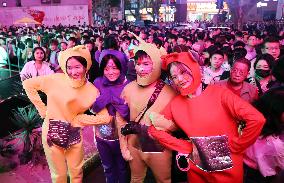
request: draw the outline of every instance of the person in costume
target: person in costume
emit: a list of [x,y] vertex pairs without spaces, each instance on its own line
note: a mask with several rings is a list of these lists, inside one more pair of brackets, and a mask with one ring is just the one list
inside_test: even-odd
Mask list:
[[[59,53],[59,63],[61,68],[64,73],[57,73],[52,75],[44,76],[28,79],[23,82],[23,86],[30,100],[34,104],[40,115],[44,120],[42,127],[42,142],[49,167],[53,183],[67,183],[67,169],[72,183],[81,183],[83,176],[82,168],[83,164],[83,149],[82,142],[81,127],[89,125],[106,124],[110,122],[111,118],[106,109],[104,109],[96,115],[88,115],[83,113],[92,106],[99,94],[99,92],[93,84],[87,81],[86,74],[92,63],[90,53],[84,46],[78,46],[61,52]],[[47,95],[47,106],[43,103],[38,93],[39,90],[43,92]]]
[[103,125],[99,125],[95,127],[95,135],[98,152],[99,152],[107,183],[127,183],[127,163],[123,158],[120,150],[120,146],[118,138],[118,134],[116,124],[116,112],[120,114],[123,119],[128,120],[129,116],[129,109],[127,105],[124,100],[120,98],[123,88],[129,83],[125,75],[122,71],[125,66],[118,58],[111,54],[106,54],[102,59],[100,63],[100,70],[101,76],[94,81],[94,85],[99,89],[100,95],[92,107],[92,110],[97,113],[106,108],[108,109],[108,113],[113,116],[113,120],[109,124]]
[[154,44],[147,43],[136,35],[134,35],[139,42],[139,46],[135,47],[134,51],[135,57],[135,67],[137,75],[137,80],[130,83],[126,86],[122,92],[122,98],[124,98],[130,109],[130,120],[128,123],[121,118],[118,118],[118,125],[120,144],[121,151],[124,158],[129,161],[131,172],[131,183],[142,183],[146,175],[147,167],[151,169],[157,182],[162,183],[171,183],[171,151],[165,149],[156,141],[149,137],[147,130],[151,123],[147,113],[151,111],[154,111],[158,113],[164,109],[164,108],[170,101],[175,96],[175,92],[160,79],[161,71],[161,55],[167,54],[163,48],[158,49]]
[[123,72],[126,73],[127,71],[128,58],[127,58],[126,54],[120,51],[119,52],[119,47],[117,39],[113,36],[115,35],[108,35],[104,40],[104,48],[100,53],[99,49],[96,54],[97,54],[97,58],[99,55],[99,59],[98,57],[97,59],[100,63],[102,59],[105,55],[110,54],[114,55],[119,59],[122,64],[126,66],[126,67],[123,68]]
[[[174,98],[160,114],[151,112],[150,117],[153,124],[148,130],[151,135],[167,148],[172,149],[184,154],[189,163],[188,177],[188,181],[196,183],[214,182],[223,183],[233,182],[240,183],[243,181],[243,153],[247,147],[255,141],[259,134],[265,121],[264,116],[248,103],[236,95],[227,88],[215,85],[209,85],[203,92],[200,87],[201,81],[201,76],[198,63],[194,61],[191,55],[186,52],[181,53],[173,53],[163,57],[162,67],[170,73],[170,78],[181,94]],[[178,139],[170,135],[167,131],[174,124],[183,130],[190,140]],[[238,133],[238,121],[244,121],[246,125],[241,134]]]

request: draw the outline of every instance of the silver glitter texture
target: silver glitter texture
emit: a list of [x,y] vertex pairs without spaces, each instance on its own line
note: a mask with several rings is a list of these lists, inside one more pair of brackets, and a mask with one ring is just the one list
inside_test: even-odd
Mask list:
[[49,128],[47,136],[47,142],[49,146],[52,146],[54,144],[65,149],[69,148],[71,146],[80,142],[81,141],[80,128],[81,127],[72,127],[71,124],[63,121],[57,120],[50,120],[49,123]]
[[114,140],[118,139],[118,134],[115,121],[115,118],[113,118],[113,119],[109,124],[103,125],[97,125],[95,128],[95,130],[96,136],[101,138],[105,140]]
[[192,142],[194,145],[193,153],[191,153],[189,157],[193,163],[197,165],[199,168],[205,171],[211,172],[218,171],[222,171],[233,167],[233,163],[230,154],[230,152],[228,144],[228,138],[225,134],[220,136],[196,137],[192,137],[190,138]]

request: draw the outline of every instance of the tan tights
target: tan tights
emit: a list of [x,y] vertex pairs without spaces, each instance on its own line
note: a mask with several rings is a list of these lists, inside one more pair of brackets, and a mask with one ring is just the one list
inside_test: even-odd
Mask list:
[[48,127],[46,129],[47,124],[45,122],[43,125],[42,140],[42,142],[49,167],[51,175],[52,181],[54,183],[66,183],[67,181],[67,171],[69,171],[70,179],[71,183],[82,183],[83,175],[82,167],[83,163],[84,151],[83,153],[82,141],[79,143],[72,146],[66,150],[55,145],[49,147],[46,140]]
[[129,163],[131,171],[131,183],[143,183],[147,170],[147,166],[151,169],[154,175],[157,182],[158,183],[171,183],[171,158],[172,154],[170,150],[166,150],[162,153],[144,153],[141,151],[131,146],[129,148],[131,154],[133,158]]

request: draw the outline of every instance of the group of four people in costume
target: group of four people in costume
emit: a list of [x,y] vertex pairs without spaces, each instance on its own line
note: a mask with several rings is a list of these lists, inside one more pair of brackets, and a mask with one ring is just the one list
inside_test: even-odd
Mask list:
[[[111,54],[106,54],[100,61],[101,76],[93,84],[87,81],[86,74],[91,65],[91,57],[89,51],[83,46],[77,46],[59,53],[59,64],[64,73],[60,73],[28,79],[23,82],[24,88],[31,101],[36,107],[44,121],[42,129],[42,140],[53,183],[67,183],[67,170],[69,173],[71,182],[82,182],[83,149],[82,142],[81,128],[88,125],[98,125],[95,130],[97,145],[108,182],[127,182],[126,164],[124,160],[129,161],[132,183],[142,183],[146,175],[147,167],[151,169],[157,182],[162,183],[171,183],[172,150],[185,154],[185,158],[192,159],[189,163],[188,180],[195,183],[212,182],[242,182],[243,174],[243,151],[254,142],[260,133],[265,121],[264,116],[248,103],[228,90],[220,86],[210,85],[203,91],[201,85],[201,77],[199,65],[188,52],[167,54],[164,49],[148,43],[134,35],[140,43],[134,49],[137,80],[130,82],[125,78],[125,64]],[[160,79],[161,68],[168,72],[173,88]],[[173,137],[171,133],[180,128],[186,135],[188,139],[180,139]],[[37,91],[42,90],[47,96],[47,104],[43,103]],[[239,121],[245,121],[245,127],[240,134],[238,130]],[[89,109],[94,114],[84,114]]]

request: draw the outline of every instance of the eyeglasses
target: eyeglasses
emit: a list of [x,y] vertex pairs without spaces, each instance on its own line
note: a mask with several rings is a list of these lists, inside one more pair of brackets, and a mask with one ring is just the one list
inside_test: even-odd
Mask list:
[[246,72],[242,70],[236,69],[232,69],[231,72],[236,74],[239,73],[241,77],[242,76],[246,75]]
[[271,51],[274,50],[280,50],[280,48],[278,47],[268,47],[264,49]]

